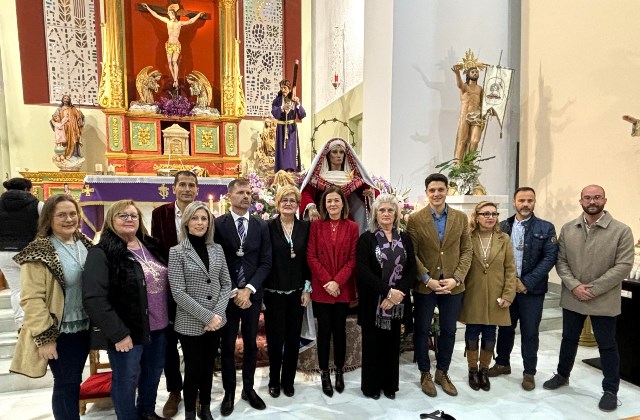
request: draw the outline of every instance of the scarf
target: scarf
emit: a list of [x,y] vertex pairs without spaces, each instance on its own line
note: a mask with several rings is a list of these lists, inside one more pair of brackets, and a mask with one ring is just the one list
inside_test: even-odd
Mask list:
[[[375,234],[378,244],[376,248],[376,255],[382,270],[382,280],[388,284],[391,288],[395,287],[397,283],[402,277],[404,266],[406,262],[406,253],[399,233],[397,229],[393,227],[392,234],[392,239],[391,244],[387,239],[385,233],[379,228]],[[391,323],[392,319],[402,319],[404,312],[404,304],[401,303],[392,307],[390,310],[382,310],[380,306],[387,296],[379,296],[377,308],[375,325],[384,330],[391,330]]]

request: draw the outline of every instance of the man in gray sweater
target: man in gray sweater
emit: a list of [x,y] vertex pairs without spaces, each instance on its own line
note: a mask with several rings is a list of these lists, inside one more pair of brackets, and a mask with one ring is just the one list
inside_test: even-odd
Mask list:
[[542,386],[546,389],[553,390],[569,383],[569,377],[575,360],[579,338],[586,316],[590,316],[594,333],[599,349],[604,379],[602,383],[604,393],[599,402],[599,408],[604,411],[614,411],[618,406],[617,393],[620,381],[619,368],[619,356],[616,338],[616,316],[621,313],[621,281],[628,276],[632,267],[634,256],[634,242],[630,228],[612,217],[604,208],[607,201],[604,190],[601,186],[589,185],[582,190],[580,201],[583,211],[579,217],[563,226],[559,238],[559,252],[556,267],[557,272],[562,281],[561,304],[563,311],[563,336],[561,344],[557,373]]

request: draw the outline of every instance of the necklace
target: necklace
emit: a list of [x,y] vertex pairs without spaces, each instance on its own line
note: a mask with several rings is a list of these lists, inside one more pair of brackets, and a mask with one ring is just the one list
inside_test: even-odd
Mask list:
[[488,268],[488,264],[487,261],[491,245],[493,233],[491,233],[487,245],[485,246],[483,242],[482,238],[479,233],[478,235],[483,255],[483,261],[485,268]]
[[331,231],[335,233],[337,231],[337,227],[338,227],[340,222],[338,221],[334,226],[334,223],[330,221],[330,223]]
[[136,239],[137,243],[139,247],[139,251],[141,252],[142,258],[137,253],[130,249],[130,250],[136,259],[138,261],[151,272],[154,282],[158,283],[160,280],[160,274],[150,261],[149,261],[145,252],[144,248],[138,239]]
[[[82,272],[84,268],[84,264],[81,261],[81,255],[80,248],[78,244],[78,241],[74,241],[73,244],[68,244],[64,243],[57,237],[53,235],[54,240],[59,244],[60,244],[62,249],[74,260],[79,267]],[[75,255],[72,251],[68,248],[73,248],[75,251]]]
[[281,219],[281,225],[283,229],[285,236],[286,239],[290,246],[290,258],[292,259],[296,257],[296,255],[294,251],[292,235],[294,223],[292,222],[289,229],[286,225]]

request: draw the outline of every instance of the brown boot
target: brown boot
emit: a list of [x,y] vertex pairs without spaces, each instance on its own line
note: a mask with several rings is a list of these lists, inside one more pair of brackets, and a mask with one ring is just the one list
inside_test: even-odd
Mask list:
[[527,391],[531,391],[531,390],[535,389],[535,382],[534,375],[526,374],[526,372],[523,376],[522,387],[524,389]]
[[493,357],[493,352],[495,341],[483,341],[482,346],[479,357],[479,382],[480,388],[486,391],[490,391],[490,383],[488,377],[488,369],[490,364]]
[[430,372],[421,372],[421,388],[423,392],[427,395],[434,398],[437,394],[436,388],[431,376]]
[[491,377],[496,377],[502,375],[507,375],[511,374],[511,370],[510,366],[505,366],[495,363],[492,367],[488,369],[488,376]]
[[451,396],[457,396],[458,392],[456,388],[453,384],[447,372],[437,369],[434,380],[437,385],[440,385],[445,393]]
[[479,382],[479,373],[478,368],[479,352],[478,348],[479,344],[479,340],[466,340],[466,349],[465,351],[468,363],[469,373],[469,384],[472,389],[477,391],[480,387]]
[[169,397],[163,408],[163,417],[174,417],[177,413],[179,404],[181,400],[181,394],[178,390],[178,392],[170,392]]

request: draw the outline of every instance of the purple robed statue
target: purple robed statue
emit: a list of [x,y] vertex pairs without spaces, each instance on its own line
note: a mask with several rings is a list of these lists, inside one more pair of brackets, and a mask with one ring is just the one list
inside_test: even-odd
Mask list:
[[274,172],[281,170],[288,170],[296,172],[301,172],[299,144],[296,119],[302,119],[307,115],[294,91],[292,96],[288,97],[291,90],[291,82],[285,79],[280,82],[280,91],[272,104],[272,115],[277,120],[275,162]]

